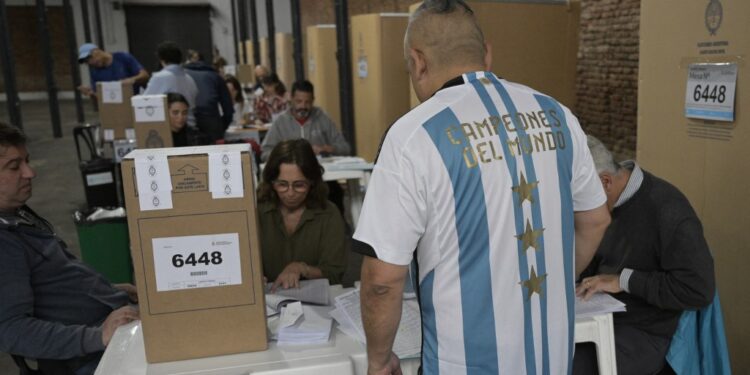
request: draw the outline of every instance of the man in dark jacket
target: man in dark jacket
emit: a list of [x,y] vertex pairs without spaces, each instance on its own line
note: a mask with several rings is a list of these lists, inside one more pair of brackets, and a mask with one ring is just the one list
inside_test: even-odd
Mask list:
[[[626,304],[626,312],[614,314],[617,374],[656,374],[667,366],[665,357],[683,310],[703,308],[712,302],[715,290],[713,260],[703,234],[701,223],[686,197],[673,185],[643,170],[633,160],[617,164],[611,154],[599,140],[589,135],[588,144],[607,197],[607,204],[611,212],[612,221],[588,269],[582,273],[582,279],[576,294],[585,298],[599,292],[609,293]],[[591,345],[577,345],[574,364],[574,374],[596,374],[596,355]]]
[[57,373],[93,374],[103,351],[118,326],[138,319],[138,311],[128,304],[131,298],[136,299],[133,285],[113,286],[101,275],[80,262],[68,251],[66,246],[55,234],[51,225],[25,205],[32,193],[31,182],[36,173],[31,169],[24,136],[18,129],[0,122],[0,302],[0,351],[19,356],[37,359],[41,370],[48,374],[52,368]]
[[224,137],[224,132],[232,121],[234,111],[232,98],[231,98],[225,82],[212,66],[203,61],[202,56],[198,55],[201,60],[188,63],[184,66],[188,75],[192,77],[198,88],[198,94],[194,111],[197,126],[201,131],[207,135],[212,143]]

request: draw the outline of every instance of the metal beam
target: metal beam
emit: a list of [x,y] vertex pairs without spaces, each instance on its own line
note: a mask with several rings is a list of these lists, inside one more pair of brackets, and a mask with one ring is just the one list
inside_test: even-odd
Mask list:
[[266,0],[266,14],[267,18],[268,42],[268,54],[270,67],[269,67],[272,72],[276,72],[276,57],[275,34],[275,24],[274,15],[273,0]]
[[303,54],[301,23],[301,16],[299,0],[290,0],[291,9],[293,40],[293,56],[295,68],[295,76],[297,81],[305,80],[305,74]]
[[80,0],[82,16],[82,20],[84,28],[84,35],[86,43],[92,43],[90,23],[89,13],[88,0]]
[[340,103],[342,130],[344,136],[351,146],[352,154],[356,155],[356,147],[355,128],[353,112],[353,91],[352,74],[351,53],[349,35],[349,22],[347,4],[347,0],[334,0],[335,12],[337,43],[337,58],[338,62]]
[[[243,39],[238,35],[242,32],[238,28],[238,23],[237,0],[231,0],[231,7],[232,25],[233,35],[235,54],[235,64],[240,64],[241,61],[245,62],[244,53],[244,39],[241,47],[239,41]],[[242,0],[238,0],[240,1],[240,9],[242,9]]]
[[250,5],[249,9],[250,11],[250,18],[251,22],[250,24],[251,30],[251,35],[253,47],[253,58],[256,65],[260,65],[261,63],[260,51],[258,30],[257,21],[258,20],[257,13],[257,9],[256,0],[248,0]]
[[81,93],[77,89],[81,84],[81,79],[78,61],[77,46],[73,10],[69,0],[63,0],[64,15],[67,41],[68,45],[71,70],[71,74],[73,82],[73,91],[75,96],[75,100],[77,120],[79,124],[85,123],[83,104]]
[[60,117],[59,104],[57,95],[58,91],[55,80],[54,73],[54,65],[50,40],[49,29],[47,23],[47,18],[45,0],[36,0],[36,6],[38,25],[40,53],[45,67],[46,78],[49,106],[54,138],[58,138],[62,137],[61,121]]
[[9,32],[6,4],[5,0],[0,0],[0,62],[4,75],[4,86],[6,97],[10,124],[22,129],[23,127],[20,105],[21,103],[18,94],[16,82],[15,64]]
[[102,28],[101,17],[100,7],[99,0],[93,0],[94,8],[94,16],[96,28],[97,36],[97,44],[100,49],[104,50],[105,48]]

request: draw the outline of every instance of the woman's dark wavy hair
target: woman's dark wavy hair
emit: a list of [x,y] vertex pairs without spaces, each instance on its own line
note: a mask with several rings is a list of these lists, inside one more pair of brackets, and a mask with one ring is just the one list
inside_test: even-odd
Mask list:
[[261,85],[271,85],[275,86],[276,94],[283,97],[286,92],[286,87],[280,80],[277,74],[272,71],[270,74],[261,79]]
[[231,99],[234,100],[232,101],[236,103],[240,103],[244,102],[243,91],[242,87],[240,83],[237,78],[232,75],[228,74],[226,75],[225,76],[225,82],[231,84],[236,91],[235,97]]
[[328,188],[322,177],[324,172],[323,167],[319,164],[311,145],[307,140],[301,139],[283,141],[274,147],[263,170],[262,176],[262,180],[258,189],[258,200],[262,202],[273,202],[278,205],[279,199],[277,194],[273,187],[272,182],[276,180],[280,173],[280,166],[285,163],[297,165],[300,169],[305,177],[311,184],[305,203],[306,207],[311,208],[325,208],[327,203],[328,195]]

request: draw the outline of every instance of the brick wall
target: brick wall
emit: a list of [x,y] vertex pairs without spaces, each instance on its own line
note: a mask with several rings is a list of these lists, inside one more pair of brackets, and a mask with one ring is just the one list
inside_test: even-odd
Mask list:
[[576,112],[585,131],[599,138],[611,148],[617,158],[634,158],[636,149],[639,40],[640,0],[581,0],[582,7],[577,71],[577,99]]
[[[15,62],[16,78],[17,87],[19,92],[32,91],[46,91],[46,77],[40,47],[40,41],[35,6],[8,6],[7,11],[11,43]],[[69,55],[66,39],[63,8],[59,6],[47,6],[47,19],[54,65],[55,82],[59,90],[72,90],[72,82]],[[0,76],[0,92],[4,92],[4,82]]]

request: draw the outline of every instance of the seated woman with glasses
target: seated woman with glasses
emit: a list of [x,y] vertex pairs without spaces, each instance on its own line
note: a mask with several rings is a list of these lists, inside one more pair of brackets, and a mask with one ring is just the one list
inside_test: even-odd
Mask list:
[[328,189],[322,178],[323,171],[309,142],[303,139],[280,142],[272,151],[263,172],[258,194],[258,206],[264,274],[268,280],[274,282],[273,289],[298,287],[300,279],[327,278],[331,284],[339,284],[346,266],[345,237],[345,228],[342,216],[334,204],[327,200]]

